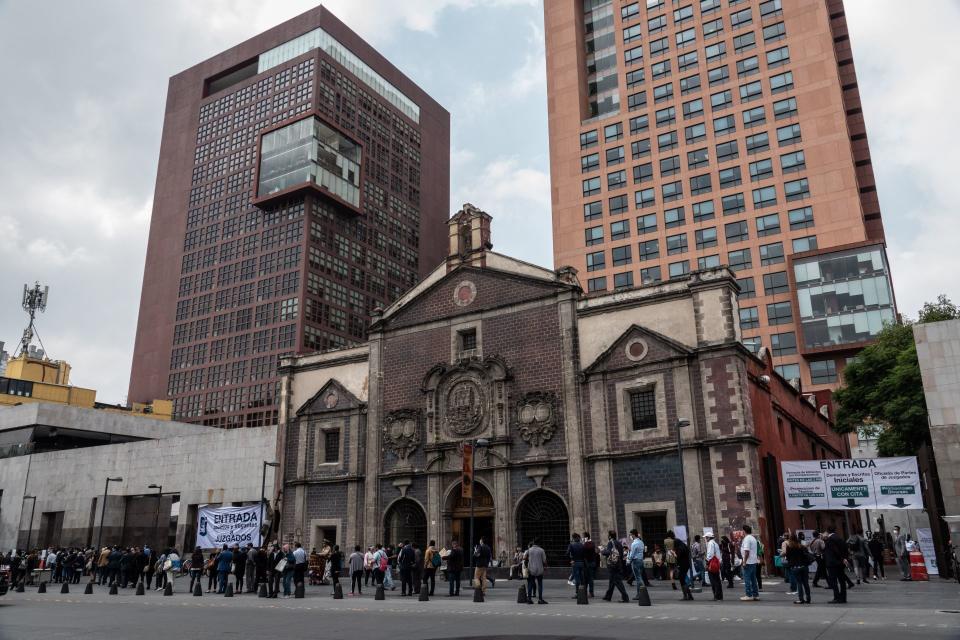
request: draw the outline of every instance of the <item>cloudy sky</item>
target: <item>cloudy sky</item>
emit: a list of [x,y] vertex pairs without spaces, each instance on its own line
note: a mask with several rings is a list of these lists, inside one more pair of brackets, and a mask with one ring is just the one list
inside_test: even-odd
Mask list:
[[[123,402],[126,394],[168,76],[316,5],[316,0],[172,0],[145,2],[123,0],[0,0],[0,236],[0,342],[17,343],[25,322],[19,303],[23,283],[39,280],[51,287],[50,306],[37,325],[50,355],[71,361],[75,384],[98,388],[100,401]],[[494,215],[494,240],[497,250],[549,266],[551,262],[547,133],[541,2],[532,0],[329,0],[326,5],[444,105],[452,114],[452,208],[470,200]],[[901,0],[846,0],[846,5],[900,310],[913,317],[922,303],[943,292],[958,300],[960,187],[952,151],[960,148],[960,134],[955,115],[960,49],[953,45],[960,22],[960,3],[948,0],[926,0],[912,9],[906,24]]]

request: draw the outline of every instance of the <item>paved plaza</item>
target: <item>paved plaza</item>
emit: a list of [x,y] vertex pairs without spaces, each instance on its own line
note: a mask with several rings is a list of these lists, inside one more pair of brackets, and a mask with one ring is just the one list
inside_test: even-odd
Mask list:
[[46,594],[38,594],[36,587],[0,598],[0,639],[27,638],[198,638],[305,638],[332,637],[403,640],[407,639],[496,637],[583,638],[654,638],[735,637],[827,640],[831,638],[960,638],[960,584],[939,580],[915,583],[890,582],[859,586],[849,593],[849,605],[829,605],[830,591],[814,590],[812,606],[793,605],[781,581],[768,580],[760,602],[740,603],[741,590],[726,591],[727,601],[712,602],[708,593],[697,594],[696,602],[685,602],[667,586],[657,584],[650,590],[653,606],[645,609],[635,604],[605,603],[597,597],[587,606],[577,605],[565,581],[549,580],[545,590],[549,605],[517,605],[517,582],[499,580],[495,589],[488,590],[485,603],[473,603],[470,590],[459,598],[447,598],[439,583],[435,596],[427,603],[389,591],[385,601],[375,601],[372,593],[333,601],[329,587],[307,587],[305,599],[263,599],[248,594],[227,598],[209,593],[197,598],[187,593],[187,582],[180,579],[174,597],[164,597],[155,591],[137,598],[131,589],[112,597],[100,586],[93,595],[83,595],[83,585],[72,585],[69,596],[53,585]]

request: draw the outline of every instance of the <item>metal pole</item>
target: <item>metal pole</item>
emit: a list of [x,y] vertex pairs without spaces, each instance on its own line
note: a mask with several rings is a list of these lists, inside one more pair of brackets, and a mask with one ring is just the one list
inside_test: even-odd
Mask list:
[[110,479],[108,478],[105,482],[105,486],[103,496],[101,514],[101,519],[99,529],[97,546],[94,553],[97,554],[98,559],[101,552],[103,526],[105,515],[105,508],[108,488]]
[[472,582],[473,576],[473,569],[474,527],[474,498],[471,494],[470,501],[469,543],[468,551],[469,555],[469,569],[470,567],[469,575]]
[[30,520],[28,527],[28,534],[26,544],[26,551],[29,555],[30,550],[30,546],[32,530],[32,523],[34,519],[36,496],[25,496],[24,500],[25,499],[32,499],[32,504]]
[[681,430],[684,425],[682,420],[677,422],[677,442],[678,462],[681,490],[681,495],[684,513],[684,520],[687,531],[687,538],[690,539],[690,535],[687,508],[685,485],[685,481],[683,469]]
[[263,536],[262,530],[264,522],[264,512],[265,490],[265,479],[266,475],[267,461],[263,461],[262,472],[262,479],[259,522],[258,533],[258,541],[259,539],[258,547],[263,547],[262,535]]
[[[159,535],[159,517],[160,509],[162,498],[162,485],[158,486],[157,501],[155,517],[155,535]],[[156,547],[158,551],[163,545],[158,544]],[[158,542],[162,542],[162,538],[161,540]]]

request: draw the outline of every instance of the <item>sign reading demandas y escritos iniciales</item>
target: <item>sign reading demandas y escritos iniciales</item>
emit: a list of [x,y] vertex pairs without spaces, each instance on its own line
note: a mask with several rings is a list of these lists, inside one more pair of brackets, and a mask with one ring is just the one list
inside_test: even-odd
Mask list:
[[260,533],[259,504],[239,507],[225,507],[203,506],[198,509],[198,519],[196,545],[205,549],[220,548],[225,544],[232,546],[236,544],[244,546],[248,543],[252,543],[256,546],[261,546]]
[[915,457],[893,458],[813,460],[805,461],[782,461],[781,468],[787,510],[837,509],[923,509],[918,470]]

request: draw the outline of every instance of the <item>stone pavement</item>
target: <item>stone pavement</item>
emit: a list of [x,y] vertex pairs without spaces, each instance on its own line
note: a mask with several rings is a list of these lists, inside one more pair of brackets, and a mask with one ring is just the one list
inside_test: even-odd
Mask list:
[[333,601],[329,587],[308,587],[305,599],[264,599],[245,594],[231,598],[205,593],[202,598],[187,594],[187,581],[177,580],[177,593],[171,598],[152,591],[139,598],[129,589],[114,597],[98,586],[93,595],[83,596],[83,585],[72,585],[70,595],[62,595],[58,586],[38,595],[36,587],[0,598],[0,638],[158,638],[168,639],[173,631],[190,638],[221,638],[227,635],[256,637],[315,638],[319,634],[363,638],[452,638],[506,636],[632,638],[647,636],[661,640],[717,633],[782,638],[960,638],[960,585],[938,579],[932,582],[902,583],[898,581],[858,586],[849,593],[849,605],[827,605],[831,593],[824,589],[813,591],[814,605],[794,605],[782,581],[767,580],[761,602],[739,602],[740,588],[728,593],[724,602],[713,602],[708,591],[696,595],[695,602],[685,602],[667,585],[656,585],[650,590],[653,606],[648,608],[593,599],[588,606],[577,605],[565,581],[549,580],[545,588],[548,605],[516,604],[518,582],[498,580],[496,588],[488,590],[485,603],[473,603],[470,589],[457,598],[447,598],[439,583],[434,597],[427,603],[389,591],[385,601],[375,601],[372,593]]

